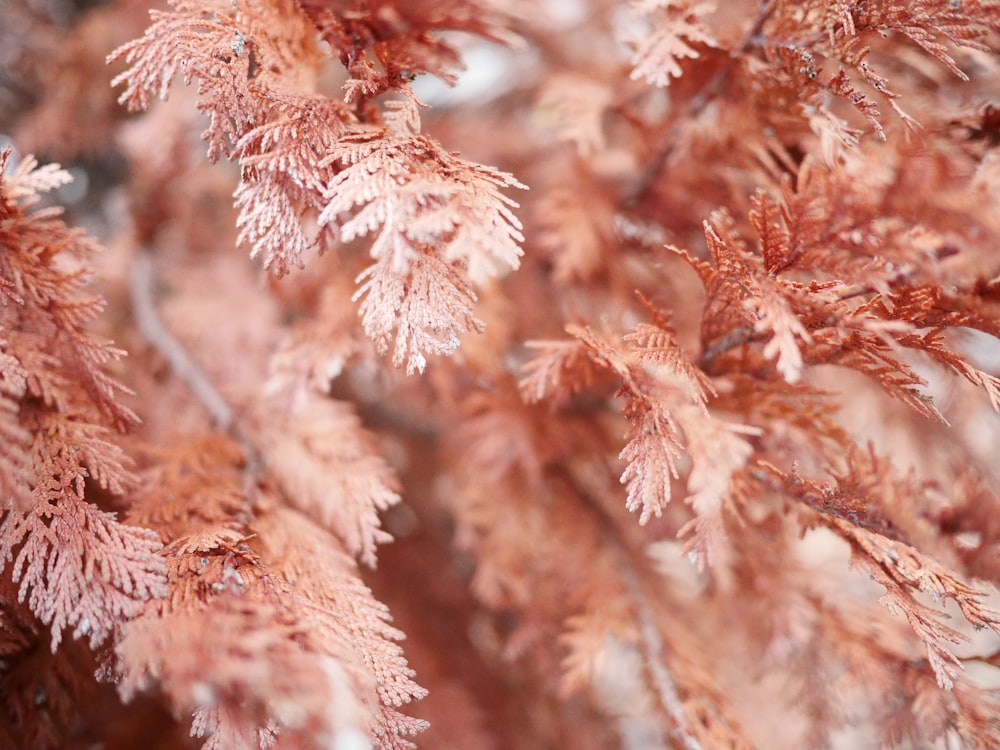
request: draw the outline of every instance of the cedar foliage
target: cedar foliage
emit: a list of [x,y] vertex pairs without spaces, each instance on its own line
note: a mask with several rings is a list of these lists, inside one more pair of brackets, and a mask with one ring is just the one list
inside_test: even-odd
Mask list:
[[[585,0],[545,4],[466,0],[178,0],[150,9],[144,0],[7,2],[1,27],[0,128],[16,146],[0,151],[0,746],[16,748],[355,748],[456,747],[693,748],[1000,747],[1000,474],[994,457],[1000,441],[1000,150],[1000,4],[984,1]],[[451,82],[485,49],[507,77],[474,100],[421,101],[427,79]],[[64,192],[71,173],[27,155],[65,162],[90,185],[84,201]]]

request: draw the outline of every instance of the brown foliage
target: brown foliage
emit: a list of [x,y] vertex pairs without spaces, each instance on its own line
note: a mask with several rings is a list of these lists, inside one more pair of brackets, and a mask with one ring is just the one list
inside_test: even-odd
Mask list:
[[[1000,441],[1000,219],[1000,6],[991,1],[829,2],[656,0],[505,3],[488,0],[174,0],[152,11],[144,0],[10,2],[0,29],[0,131],[44,158],[66,162],[88,194],[69,193],[70,171],[0,150],[0,686],[3,747],[405,748],[412,747],[735,748],[1000,747],[1000,477],[995,454]],[[450,97],[436,92],[431,80],[459,85]]]

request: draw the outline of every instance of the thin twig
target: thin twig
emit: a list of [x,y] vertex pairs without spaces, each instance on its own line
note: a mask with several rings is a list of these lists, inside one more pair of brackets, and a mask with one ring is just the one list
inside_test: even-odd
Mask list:
[[[708,83],[689,100],[684,108],[669,115],[669,124],[665,136],[655,150],[646,160],[646,167],[620,200],[620,207],[626,209],[634,207],[645,195],[659,177],[665,168],[677,141],[676,123],[690,121],[698,117],[705,108],[716,96],[724,81],[730,73],[729,68],[723,68],[715,73]],[[759,5],[758,13],[751,28],[746,35],[738,51],[743,55],[756,45],[764,25],[775,9],[774,0],[762,0]]]
[[234,423],[234,412],[203,370],[190,356],[185,348],[164,325],[156,310],[153,295],[153,287],[155,276],[152,253],[144,250],[139,252],[133,264],[130,282],[130,295],[136,323],[140,331],[149,343],[166,359],[173,373],[187,383],[195,397],[206,409],[216,426],[228,432]]
[[681,741],[685,750],[705,750],[691,729],[674,679],[664,662],[664,643],[649,603],[636,574],[620,546],[616,545],[616,551],[622,559],[620,575],[627,593],[636,611],[643,652],[646,658],[645,664],[660,702],[673,724],[672,738]]
[[614,556],[625,593],[635,612],[641,641],[640,646],[649,678],[661,705],[671,725],[668,730],[669,735],[686,750],[705,750],[690,726],[674,677],[665,662],[666,650],[650,601],[643,590],[640,575],[628,550],[627,544],[616,529],[616,523],[599,500],[590,493],[581,483],[571,476],[570,481],[578,496],[589,510],[594,513],[601,528],[601,535]]
[[261,461],[256,449],[237,419],[233,409],[215,386],[203,368],[196,363],[183,345],[167,328],[157,312],[154,299],[155,267],[153,255],[149,250],[140,250],[133,263],[130,279],[130,295],[135,322],[142,335],[166,360],[172,372],[187,384],[195,398],[205,409],[216,426],[230,435],[240,443],[245,454],[248,489],[255,486],[260,473]]
[[712,344],[703,352],[698,361],[699,367],[707,370],[716,359],[727,352],[750,341],[754,332],[752,328],[746,327],[737,327]]

